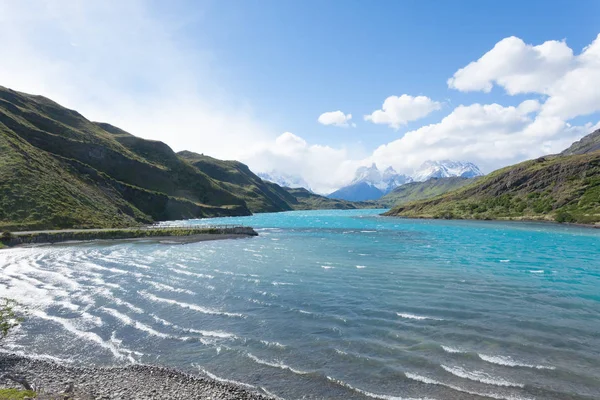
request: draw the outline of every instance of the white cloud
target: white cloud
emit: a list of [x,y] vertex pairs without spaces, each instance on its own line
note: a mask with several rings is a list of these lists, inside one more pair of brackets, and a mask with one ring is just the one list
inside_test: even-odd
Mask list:
[[391,96],[385,99],[381,110],[377,110],[363,118],[367,121],[370,121],[376,124],[383,124],[388,125],[393,128],[397,129],[411,121],[417,120],[426,116],[432,112],[441,109],[441,103],[432,100],[425,96],[419,96],[415,97],[405,94],[398,96]]
[[322,114],[318,117],[318,122],[324,125],[332,125],[340,127],[347,127],[351,126],[353,127],[357,126],[353,123],[349,123],[353,116],[350,114],[345,114],[341,111],[337,110],[339,111],[326,112]]
[[488,172],[500,167],[547,154],[559,152],[581,137],[594,129],[590,124],[583,126],[571,126],[559,118],[531,115],[540,107],[536,101],[527,100],[516,107],[505,107],[498,104],[458,106],[439,123],[428,125],[406,133],[402,138],[377,148],[370,159],[380,165],[392,165],[397,170],[409,173],[426,160],[437,160],[448,159],[473,161]]
[[290,132],[284,132],[272,142],[265,145],[261,148],[255,149],[242,158],[253,171],[269,171],[274,170],[288,174],[301,176],[306,180],[314,191],[325,194],[330,193],[344,184],[351,179],[358,165],[358,161],[353,161],[350,152],[345,148],[334,148],[327,146],[308,144],[304,139]]
[[546,93],[551,85],[559,78],[565,74],[573,64],[573,52],[564,42],[554,41],[549,41],[537,46],[528,45],[522,39],[515,37],[508,37],[499,42],[478,60],[457,71],[448,81],[448,87],[464,91],[479,91],[490,92],[494,83],[504,88],[509,94],[528,93]]
[[258,142],[273,140],[275,134],[254,116],[250,107],[234,93],[229,93],[219,79],[214,57],[205,49],[188,50],[177,37],[180,20],[172,21],[153,14],[143,2],[129,1],[74,2],[59,0],[23,0],[19,1],[0,1],[0,42],[2,46],[2,61],[0,65],[0,84],[13,89],[46,96],[66,106],[77,110],[90,119],[108,122],[139,136],[164,141],[176,150],[187,149],[223,158],[236,158]]

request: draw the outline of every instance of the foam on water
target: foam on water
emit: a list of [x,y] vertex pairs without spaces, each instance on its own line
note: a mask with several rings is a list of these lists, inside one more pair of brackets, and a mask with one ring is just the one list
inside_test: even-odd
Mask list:
[[395,313],[400,317],[407,319],[422,320],[434,320],[441,321],[444,319],[434,317],[418,315],[406,313],[397,313],[399,312]]
[[310,372],[299,370],[291,367],[285,364],[280,361],[274,362],[264,360],[257,357],[250,353],[247,353],[247,356],[254,361],[259,364],[264,365],[275,368],[278,368],[283,370],[287,370],[299,375],[305,375],[310,373]]
[[397,396],[377,394],[366,391],[353,386],[343,381],[327,376],[326,378],[331,382],[355,392],[362,394],[362,395],[376,399],[387,400],[432,400],[427,398],[417,398],[419,399],[411,398],[406,398]]
[[169,268],[169,270],[178,274],[180,274],[190,276],[207,279],[214,279],[213,275],[197,273],[191,272],[186,270],[182,270],[174,268]]
[[499,377],[495,377],[488,374],[482,371],[468,371],[463,368],[458,366],[450,367],[444,365],[440,365],[443,369],[452,374],[459,377],[491,385],[499,386],[512,387],[517,387],[522,388],[525,386],[523,384],[515,383],[511,382]]
[[231,313],[212,309],[194,304],[182,302],[177,301],[172,299],[162,298],[145,291],[137,291],[141,296],[151,301],[169,304],[206,314],[215,315],[220,315],[232,317],[243,317],[243,314],[237,313]]
[[154,287],[155,289],[164,291],[168,291],[178,293],[183,293],[192,295],[196,295],[196,293],[190,290],[180,288],[176,288],[172,286],[164,284],[158,282],[150,281],[149,282],[148,280],[144,282],[147,283]]
[[487,397],[499,400],[531,400],[533,399],[522,397],[517,395],[509,394],[505,394],[489,392],[478,392],[466,389],[456,385],[444,383],[440,381],[416,374],[407,372],[404,372],[407,378],[427,384],[437,385],[446,387],[456,391],[465,393],[470,394],[476,396]]
[[511,367],[518,367],[540,369],[545,369],[554,370],[555,368],[554,366],[550,366],[536,365],[516,361],[512,358],[508,356],[493,356],[482,354],[477,354],[481,359],[487,362],[499,365]]
[[362,269],[366,268],[366,266],[358,265],[355,267],[358,269]]
[[193,364],[191,364],[195,367],[202,373],[212,379],[220,382],[227,383],[252,389],[256,389],[256,386],[239,381],[228,379],[222,378],[215,375],[210,372],[199,365]]
[[441,347],[445,352],[450,353],[465,353],[465,351],[453,347],[441,345]]
[[100,309],[111,315],[122,322],[123,324],[131,326],[137,329],[145,332],[151,335],[163,338],[172,338],[174,336],[159,332],[148,326],[138,321],[132,319],[126,315],[121,313],[117,310],[110,308],[104,307]]

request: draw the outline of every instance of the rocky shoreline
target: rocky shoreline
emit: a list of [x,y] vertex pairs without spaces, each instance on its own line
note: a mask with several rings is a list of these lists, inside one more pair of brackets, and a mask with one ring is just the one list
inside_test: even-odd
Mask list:
[[[222,382],[189,374],[173,369],[158,366],[144,365],[133,365],[122,367],[78,367],[24,357],[12,354],[0,354],[0,388],[22,388],[20,385],[6,378],[7,374],[25,377],[40,393],[39,399],[101,400],[158,399],[188,400],[195,399],[234,400],[269,400],[269,397],[226,382]],[[69,386],[73,387],[72,394],[57,396],[69,390]]]

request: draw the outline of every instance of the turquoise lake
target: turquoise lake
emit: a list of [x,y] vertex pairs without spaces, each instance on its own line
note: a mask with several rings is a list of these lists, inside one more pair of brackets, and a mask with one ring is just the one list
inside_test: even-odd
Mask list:
[[346,211],[302,211],[184,222],[192,225],[241,224],[256,227],[259,237],[185,244],[115,241],[0,250],[0,296],[15,298],[29,309],[27,318],[3,348],[8,351],[71,363],[110,365],[149,363],[175,367],[196,374],[238,383],[256,391],[287,399],[600,399],[600,230],[537,223],[409,220],[378,216],[384,210],[354,210]]

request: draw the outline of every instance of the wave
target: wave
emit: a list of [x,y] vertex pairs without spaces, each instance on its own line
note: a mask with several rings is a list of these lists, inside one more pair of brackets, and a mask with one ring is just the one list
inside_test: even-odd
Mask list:
[[273,393],[269,391],[265,388],[264,387],[260,387],[260,388],[266,395],[275,400],[285,400],[285,399],[281,397],[276,395]]
[[522,388],[525,386],[523,384],[515,383],[511,382],[499,377],[495,377],[488,374],[482,371],[468,371],[459,366],[451,367],[440,365],[444,370],[452,374],[461,378],[467,379],[480,382],[486,384],[498,386],[511,387],[517,387]]
[[203,336],[217,338],[238,338],[235,334],[230,333],[221,331],[215,331],[199,330],[191,328],[186,328],[182,327],[163,319],[159,317],[154,314],[149,314],[155,321],[164,325],[183,332],[190,333],[194,333],[199,334]]
[[61,325],[65,330],[84,340],[94,343],[112,353],[115,358],[123,360],[124,356],[112,343],[104,341],[100,336],[95,333],[78,329],[67,319],[55,316],[51,316],[40,310],[32,310],[28,312],[36,317],[54,322]]
[[511,261],[508,259],[500,259],[502,260],[498,260],[502,263],[507,263]]
[[410,379],[427,384],[438,385],[446,387],[456,391],[465,393],[470,394],[476,396],[487,397],[499,400],[533,400],[531,399],[522,397],[509,394],[502,394],[486,392],[482,393],[473,391],[454,385],[445,383],[426,377],[413,373],[405,372],[405,376]]
[[164,338],[175,338],[177,337],[157,331],[150,327],[138,321],[136,321],[114,309],[105,307],[102,307],[101,310],[109,314],[115,318],[121,321],[124,325],[128,325],[145,332],[153,336]]
[[326,269],[333,269],[336,268],[332,266],[322,265],[321,268]]
[[178,306],[182,308],[186,308],[195,311],[206,314],[215,315],[220,315],[232,317],[243,317],[243,314],[237,313],[231,313],[212,309],[189,303],[181,302],[175,300],[158,297],[152,294],[145,291],[137,291],[141,296],[151,301],[164,303]]
[[259,364],[290,371],[296,374],[303,375],[309,374],[310,372],[295,369],[279,361],[280,362],[272,362],[264,360],[261,359],[257,357],[250,353],[247,353],[247,356],[254,361]]
[[272,284],[272,285],[277,286],[291,286],[295,285],[294,283],[282,282],[273,281]]
[[179,293],[184,293],[192,295],[196,295],[196,293],[190,290],[180,288],[176,288],[172,286],[152,281],[147,281],[145,282],[149,284],[158,290],[169,291]]
[[26,358],[44,361],[48,361],[60,364],[70,364],[74,363],[74,360],[70,358],[62,358],[47,354],[31,354],[26,352],[22,350],[17,350],[12,348],[9,350],[7,350],[0,348],[0,353],[11,355],[15,355],[20,356]]
[[244,387],[252,389],[256,389],[256,386],[242,382],[229,379],[222,378],[215,375],[198,365],[194,364],[192,365],[203,373],[203,374],[216,381]]
[[197,277],[202,278],[208,279],[212,279],[215,277],[212,275],[205,274],[190,272],[191,271],[182,270],[174,268],[169,268],[169,270],[178,274]]
[[413,314],[405,313],[395,313],[400,317],[408,319],[423,320],[436,320],[441,321],[444,319],[434,317],[417,315]]
[[287,346],[285,345],[275,341],[260,340],[261,343],[268,347],[283,348],[284,348]]
[[399,397],[397,396],[377,394],[373,393],[354,387],[347,383],[329,376],[325,376],[328,380],[334,383],[350,390],[375,399],[388,400],[432,400],[427,398],[419,398],[419,399]]
[[542,270],[529,270],[530,273],[535,274],[542,274],[546,271]]
[[456,354],[457,353],[465,353],[467,352],[453,347],[441,345],[441,347],[445,352],[450,353]]
[[557,367],[552,366],[534,365],[520,362],[516,361],[510,357],[506,356],[491,356],[482,354],[478,354],[479,358],[480,358],[484,361],[495,364],[504,366],[515,367],[519,367],[539,369],[544,369],[553,370]]
[[366,266],[358,265],[355,267],[358,269],[362,269],[366,268]]

